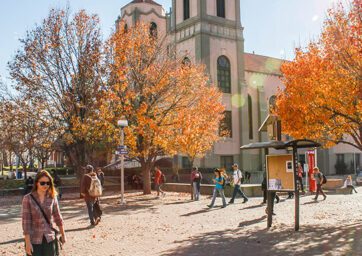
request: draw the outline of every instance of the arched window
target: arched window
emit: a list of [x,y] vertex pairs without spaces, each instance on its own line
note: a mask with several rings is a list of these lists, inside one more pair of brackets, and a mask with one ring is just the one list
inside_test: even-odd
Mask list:
[[231,93],[231,84],[230,67],[230,63],[227,57],[223,56],[220,56],[217,61],[217,71],[218,85],[222,92],[227,93]]
[[184,20],[186,20],[190,18],[190,4],[189,2],[191,1],[187,0],[183,0],[183,8]]
[[225,0],[216,0],[217,2],[217,16],[220,17],[225,18]]
[[191,61],[188,57],[184,57],[183,61],[182,59],[182,64],[185,66],[189,67],[191,65]]
[[253,118],[252,103],[252,99],[250,95],[248,95],[248,108],[249,124],[249,139],[253,139]]
[[153,22],[151,22],[150,27],[150,35],[153,37],[157,38],[157,24]]

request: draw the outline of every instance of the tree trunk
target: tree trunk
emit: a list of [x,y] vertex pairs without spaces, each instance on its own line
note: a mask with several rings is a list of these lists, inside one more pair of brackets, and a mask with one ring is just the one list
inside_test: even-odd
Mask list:
[[150,194],[151,194],[151,171],[152,165],[148,163],[144,162],[146,161],[141,161],[141,166],[143,177],[143,191],[145,195]]

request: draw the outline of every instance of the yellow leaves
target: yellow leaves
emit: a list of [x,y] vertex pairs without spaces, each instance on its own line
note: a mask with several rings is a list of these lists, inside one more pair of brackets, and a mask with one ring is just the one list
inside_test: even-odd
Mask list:
[[[361,28],[361,20],[355,20],[352,27],[347,14],[343,13],[343,8],[329,11],[330,18],[326,21],[320,41],[311,43],[305,51],[297,49],[294,61],[284,63],[282,67],[283,79],[285,90],[278,93],[277,112],[283,120],[283,131],[296,138],[308,138],[325,141],[327,146],[331,146],[346,134],[352,134],[362,126],[362,120],[361,103],[362,99],[361,72],[362,68],[361,61],[362,57],[360,49],[356,50],[350,40],[351,31],[357,27]],[[352,8],[351,13],[356,9]],[[361,142],[356,141],[356,145]]]
[[180,59],[168,57],[163,40],[155,40],[150,37],[148,25],[141,24],[125,32],[121,23],[120,31],[114,34],[108,42],[108,53],[111,60],[110,75],[113,79],[106,88],[110,89],[103,95],[101,111],[101,119],[105,119],[116,129],[114,125],[119,117],[123,115],[128,119],[130,125],[126,132],[126,142],[133,157],[143,157],[156,154],[171,154],[179,152],[195,155],[204,153],[218,138],[217,132],[224,108],[221,102],[221,94],[215,87],[209,86],[204,66],[191,64],[186,69],[181,62],[183,55]]

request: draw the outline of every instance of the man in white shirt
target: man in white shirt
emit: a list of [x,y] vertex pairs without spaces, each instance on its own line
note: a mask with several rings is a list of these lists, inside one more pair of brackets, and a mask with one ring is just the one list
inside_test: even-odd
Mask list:
[[245,203],[249,200],[248,199],[245,194],[241,191],[240,186],[241,185],[242,173],[238,168],[238,164],[234,163],[232,167],[234,171],[233,174],[234,189],[232,198],[231,199],[229,202],[229,204],[235,203],[234,202],[235,198],[238,193],[244,198],[243,203]]

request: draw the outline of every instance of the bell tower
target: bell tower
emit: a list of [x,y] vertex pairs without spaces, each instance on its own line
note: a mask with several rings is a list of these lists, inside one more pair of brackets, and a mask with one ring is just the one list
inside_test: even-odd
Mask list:
[[247,98],[244,69],[244,46],[243,29],[240,18],[240,0],[172,0],[171,28],[171,34],[178,54],[185,55],[192,61],[205,64],[210,75],[210,78],[214,85],[218,86],[224,94],[223,99],[230,124],[230,137],[225,137],[222,143],[216,143],[213,149],[212,159],[206,159],[210,164],[216,166],[222,166],[223,156],[227,155],[229,160],[232,158],[234,162],[238,162],[242,165],[242,156],[240,152],[240,146],[249,142],[247,117],[248,113],[246,104]]

